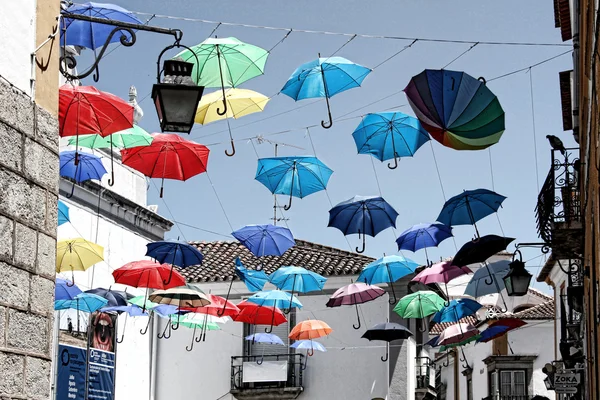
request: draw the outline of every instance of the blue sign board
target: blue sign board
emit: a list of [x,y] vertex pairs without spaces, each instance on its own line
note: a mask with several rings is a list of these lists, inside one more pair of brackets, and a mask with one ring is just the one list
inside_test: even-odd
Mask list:
[[56,363],[57,371],[56,400],[85,400],[86,372],[86,349],[77,347],[63,345],[59,345],[59,350],[58,359]]
[[91,400],[114,400],[115,365],[115,353],[90,348],[89,366],[88,399]]

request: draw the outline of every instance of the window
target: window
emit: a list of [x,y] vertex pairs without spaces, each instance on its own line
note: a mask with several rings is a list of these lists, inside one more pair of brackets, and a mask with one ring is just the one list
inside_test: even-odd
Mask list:
[[[293,353],[293,349],[289,349],[290,341],[288,337],[290,329],[290,326],[294,326],[295,312],[292,310],[288,316],[287,314],[288,321],[278,326],[274,326],[271,333],[279,337],[286,346],[266,344],[244,340],[243,349],[243,354],[249,356],[261,356],[285,354]],[[244,338],[249,335],[256,333],[264,333],[266,329],[270,328],[270,325],[256,325],[244,324]]]
[[[490,396],[494,396],[492,398],[515,396],[527,396],[527,389],[526,372],[523,370],[499,370],[490,373]],[[472,399],[471,395],[468,400]]]

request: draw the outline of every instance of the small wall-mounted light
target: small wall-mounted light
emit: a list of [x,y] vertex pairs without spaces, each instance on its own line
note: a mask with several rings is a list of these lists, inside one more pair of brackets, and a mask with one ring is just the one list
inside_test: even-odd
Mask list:
[[[525,264],[522,260],[522,256],[520,251],[516,249],[515,255],[513,255],[513,260],[509,265],[510,269],[506,276],[503,279],[507,292],[508,296],[523,296],[527,294],[532,275],[525,269]],[[519,259],[514,259],[517,253],[519,254]]]

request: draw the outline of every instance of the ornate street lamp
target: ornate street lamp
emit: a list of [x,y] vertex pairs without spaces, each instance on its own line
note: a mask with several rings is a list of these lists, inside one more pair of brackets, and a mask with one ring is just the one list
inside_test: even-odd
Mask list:
[[[503,279],[507,292],[508,296],[523,296],[527,294],[532,275],[525,269],[525,264],[522,260],[522,255],[520,251],[516,250],[513,256],[513,260],[509,265],[510,269],[506,276]],[[519,256],[518,261],[514,258],[518,252]]]

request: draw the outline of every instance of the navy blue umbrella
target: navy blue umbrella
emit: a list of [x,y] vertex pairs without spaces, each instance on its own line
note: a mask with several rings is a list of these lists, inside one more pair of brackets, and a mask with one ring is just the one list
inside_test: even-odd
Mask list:
[[129,305],[126,296],[123,292],[117,291],[113,291],[109,289],[100,288],[96,288],[85,291],[87,293],[94,294],[103,298],[109,302],[105,306],[109,307],[120,306],[125,306]]
[[168,279],[164,283],[165,285],[169,283],[172,277],[173,265],[185,268],[189,266],[202,264],[203,256],[197,248],[184,241],[172,240],[160,241],[148,243],[146,255],[153,258],[157,261],[162,264],[166,263],[171,264],[171,272]]
[[443,224],[435,223],[426,223],[424,224],[417,224],[405,231],[397,238],[396,242],[398,246],[398,250],[408,250],[414,252],[420,249],[425,249],[425,253],[429,265],[429,261],[426,248],[431,247],[436,247],[444,240],[453,236],[452,232],[452,228]]
[[263,225],[248,225],[236,231],[232,232],[232,235],[251,251],[256,257],[267,256],[281,256],[287,250],[295,245],[295,241],[290,230],[284,227],[269,224]]
[[476,224],[476,222],[489,215],[497,211],[506,197],[492,191],[485,189],[478,189],[474,190],[468,190],[449,199],[444,205],[437,219],[441,223],[448,226],[463,225],[474,225],[476,232],[478,238],[479,234]]
[[335,206],[329,212],[329,227],[335,227],[341,230],[344,235],[359,233],[359,240],[362,235],[363,244],[362,249],[356,248],[357,253],[363,253],[365,250],[365,234],[373,237],[380,232],[390,227],[395,227],[395,223],[398,213],[382,197],[366,196],[354,196],[354,197]]

